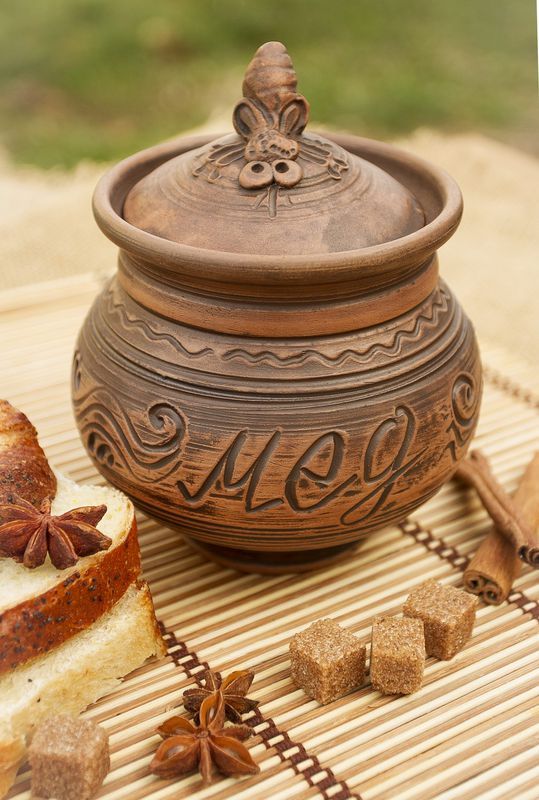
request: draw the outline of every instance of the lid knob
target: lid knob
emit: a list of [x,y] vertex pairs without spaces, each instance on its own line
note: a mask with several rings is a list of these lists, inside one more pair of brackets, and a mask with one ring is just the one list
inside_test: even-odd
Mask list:
[[[297,92],[297,78],[292,62],[284,45],[279,42],[268,42],[257,50],[247,69],[243,84],[244,97],[237,104],[233,113],[234,127],[245,143],[244,154],[247,162],[239,177],[240,185],[246,189],[255,189],[274,181],[284,187],[293,187],[303,178],[303,171],[299,164],[294,164],[301,147],[299,139],[308,121],[309,105],[306,99]],[[257,168],[253,162],[275,163],[271,170]]]
[[[401,238],[425,225],[425,212],[411,189],[421,184],[421,173],[411,179],[408,187],[408,166],[401,167],[398,156],[376,157],[380,146],[351,137],[342,141],[351,145],[350,151],[331,138],[305,130],[310,106],[297,89],[296,73],[284,45],[278,42],[268,42],[258,49],[247,69],[243,86],[243,96],[234,109],[235,132],[201,144],[182,148],[169,160],[161,161],[131,187],[123,203],[123,216],[129,223],[155,236],[200,250],[247,254],[309,257],[320,254],[353,251]],[[399,162],[393,174],[393,161]]]

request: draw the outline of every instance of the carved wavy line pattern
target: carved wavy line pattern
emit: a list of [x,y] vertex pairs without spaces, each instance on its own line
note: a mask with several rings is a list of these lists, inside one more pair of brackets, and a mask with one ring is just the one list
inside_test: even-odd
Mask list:
[[158,403],[147,409],[146,414],[149,431],[158,439],[154,443],[138,433],[130,417],[107,392],[95,386],[92,399],[88,402],[75,401],[75,406],[80,423],[81,434],[88,450],[101,464],[128,470],[140,481],[151,484],[157,477],[162,481],[176,470],[180,458],[179,449],[186,432],[186,423],[181,413],[174,407],[166,403]]
[[404,340],[410,343],[420,339],[426,330],[436,327],[441,314],[448,310],[449,302],[449,294],[439,289],[438,297],[431,306],[431,313],[419,315],[411,331],[403,330],[397,331],[392,342],[386,345],[378,343],[374,343],[364,350],[347,349],[333,357],[311,349],[285,356],[281,356],[268,350],[252,353],[238,347],[223,354],[223,360],[242,360],[252,364],[260,364],[264,363],[274,366],[281,366],[302,365],[311,360],[316,361],[325,366],[332,367],[339,366],[350,359],[364,362],[369,360],[379,353],[389,356],[399,355]]
[[204,347],[199,350],[190,350],[178,339],[172,335],[163,331],[155,331],[146,321],[130,315],[127,310],[124,304],[114,299],[112,292],[109,292],[107,299],[109,310],[117,311],[120,315],[123,323],[139,329],[143,331],[149,340],[154,341],[167,341],[177,350],[182,353],[185,357],[196,359],[213,354],[214,350],[209,347]]

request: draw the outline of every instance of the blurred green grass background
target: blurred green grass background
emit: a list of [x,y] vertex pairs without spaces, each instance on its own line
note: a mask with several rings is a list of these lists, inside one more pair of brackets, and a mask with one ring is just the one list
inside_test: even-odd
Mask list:
[[312,117],[319,122],[369,136],[391,138],[425,126],[451,131],[481,131],[538,153],[535,9],[531,0],[228,0],[2,0],[0,7],[0,141],[14,160],[46,167],[75,165],[80,159],[112,160],[203,123],[211,114],[226,112],[239,97],[243,72],[256,47],[272,38],[286,43],[299,75],[301,92],[311,101]]

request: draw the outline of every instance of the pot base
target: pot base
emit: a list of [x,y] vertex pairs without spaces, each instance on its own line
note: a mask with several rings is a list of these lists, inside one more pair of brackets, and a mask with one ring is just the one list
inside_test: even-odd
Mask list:
[[345,559],[355,551],[361,542],[308,551],[257,551],[241,550],[203,543],[184,535],[185,542],[197,552],[221,565],[241,572],[267,574],[288,574],[308,572],[328,567]]

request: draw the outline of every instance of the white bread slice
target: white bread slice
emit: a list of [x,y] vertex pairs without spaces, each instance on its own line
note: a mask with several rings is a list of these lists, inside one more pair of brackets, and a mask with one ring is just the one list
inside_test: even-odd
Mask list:
[[96,527],[113,540],[109,549],[80,559],[74,566],[64,570],[56,569],[48,558],[43,565],[35,569],[29,569],[9,558],[0,559],[0,676],[57,646],[93,623],[104,613],[110,610],[140,574],[140,557],[133,506],[126,496],[111,487],[79,485],[56,472],[58,488],[52,507],[52,514],[61,514],[76,507],[105,504],[108,511]]
[[92,703],[115,687],[125,675],[142,665],[148,657],[165,654],[166,649],[156,623],[151,595],[146,584],[131,585],[119,602],[90,627],[48,653],[0,677],[0,787],[4,775],[4,790],[7,791],[8,775],[13,779],[22,756],[22,747],[30,741],[34,729],[41,720],[61,709],[65,713],[79,713]]
[[59,472],[55,472],[57,480],[57,493],[52,503],[51,514],[59,515],[77,507],[105,504],[108,510],[97,526],[98,530],[112,539],[113,543],[108,551],[101,551],[93,555],[79,559],[76,565],[65,570],[59,570],[54,567],[48,557],[42,566],[31,570],[9,558],[0,558],[0,613],[29,599],[38,596],[57,584],[65,580],[77,571],[82,572],[91,565],[102,560],[106,553],[123,541],[130,530],[134,517],[133,505],[125,495],[110,486],[79,485]]

